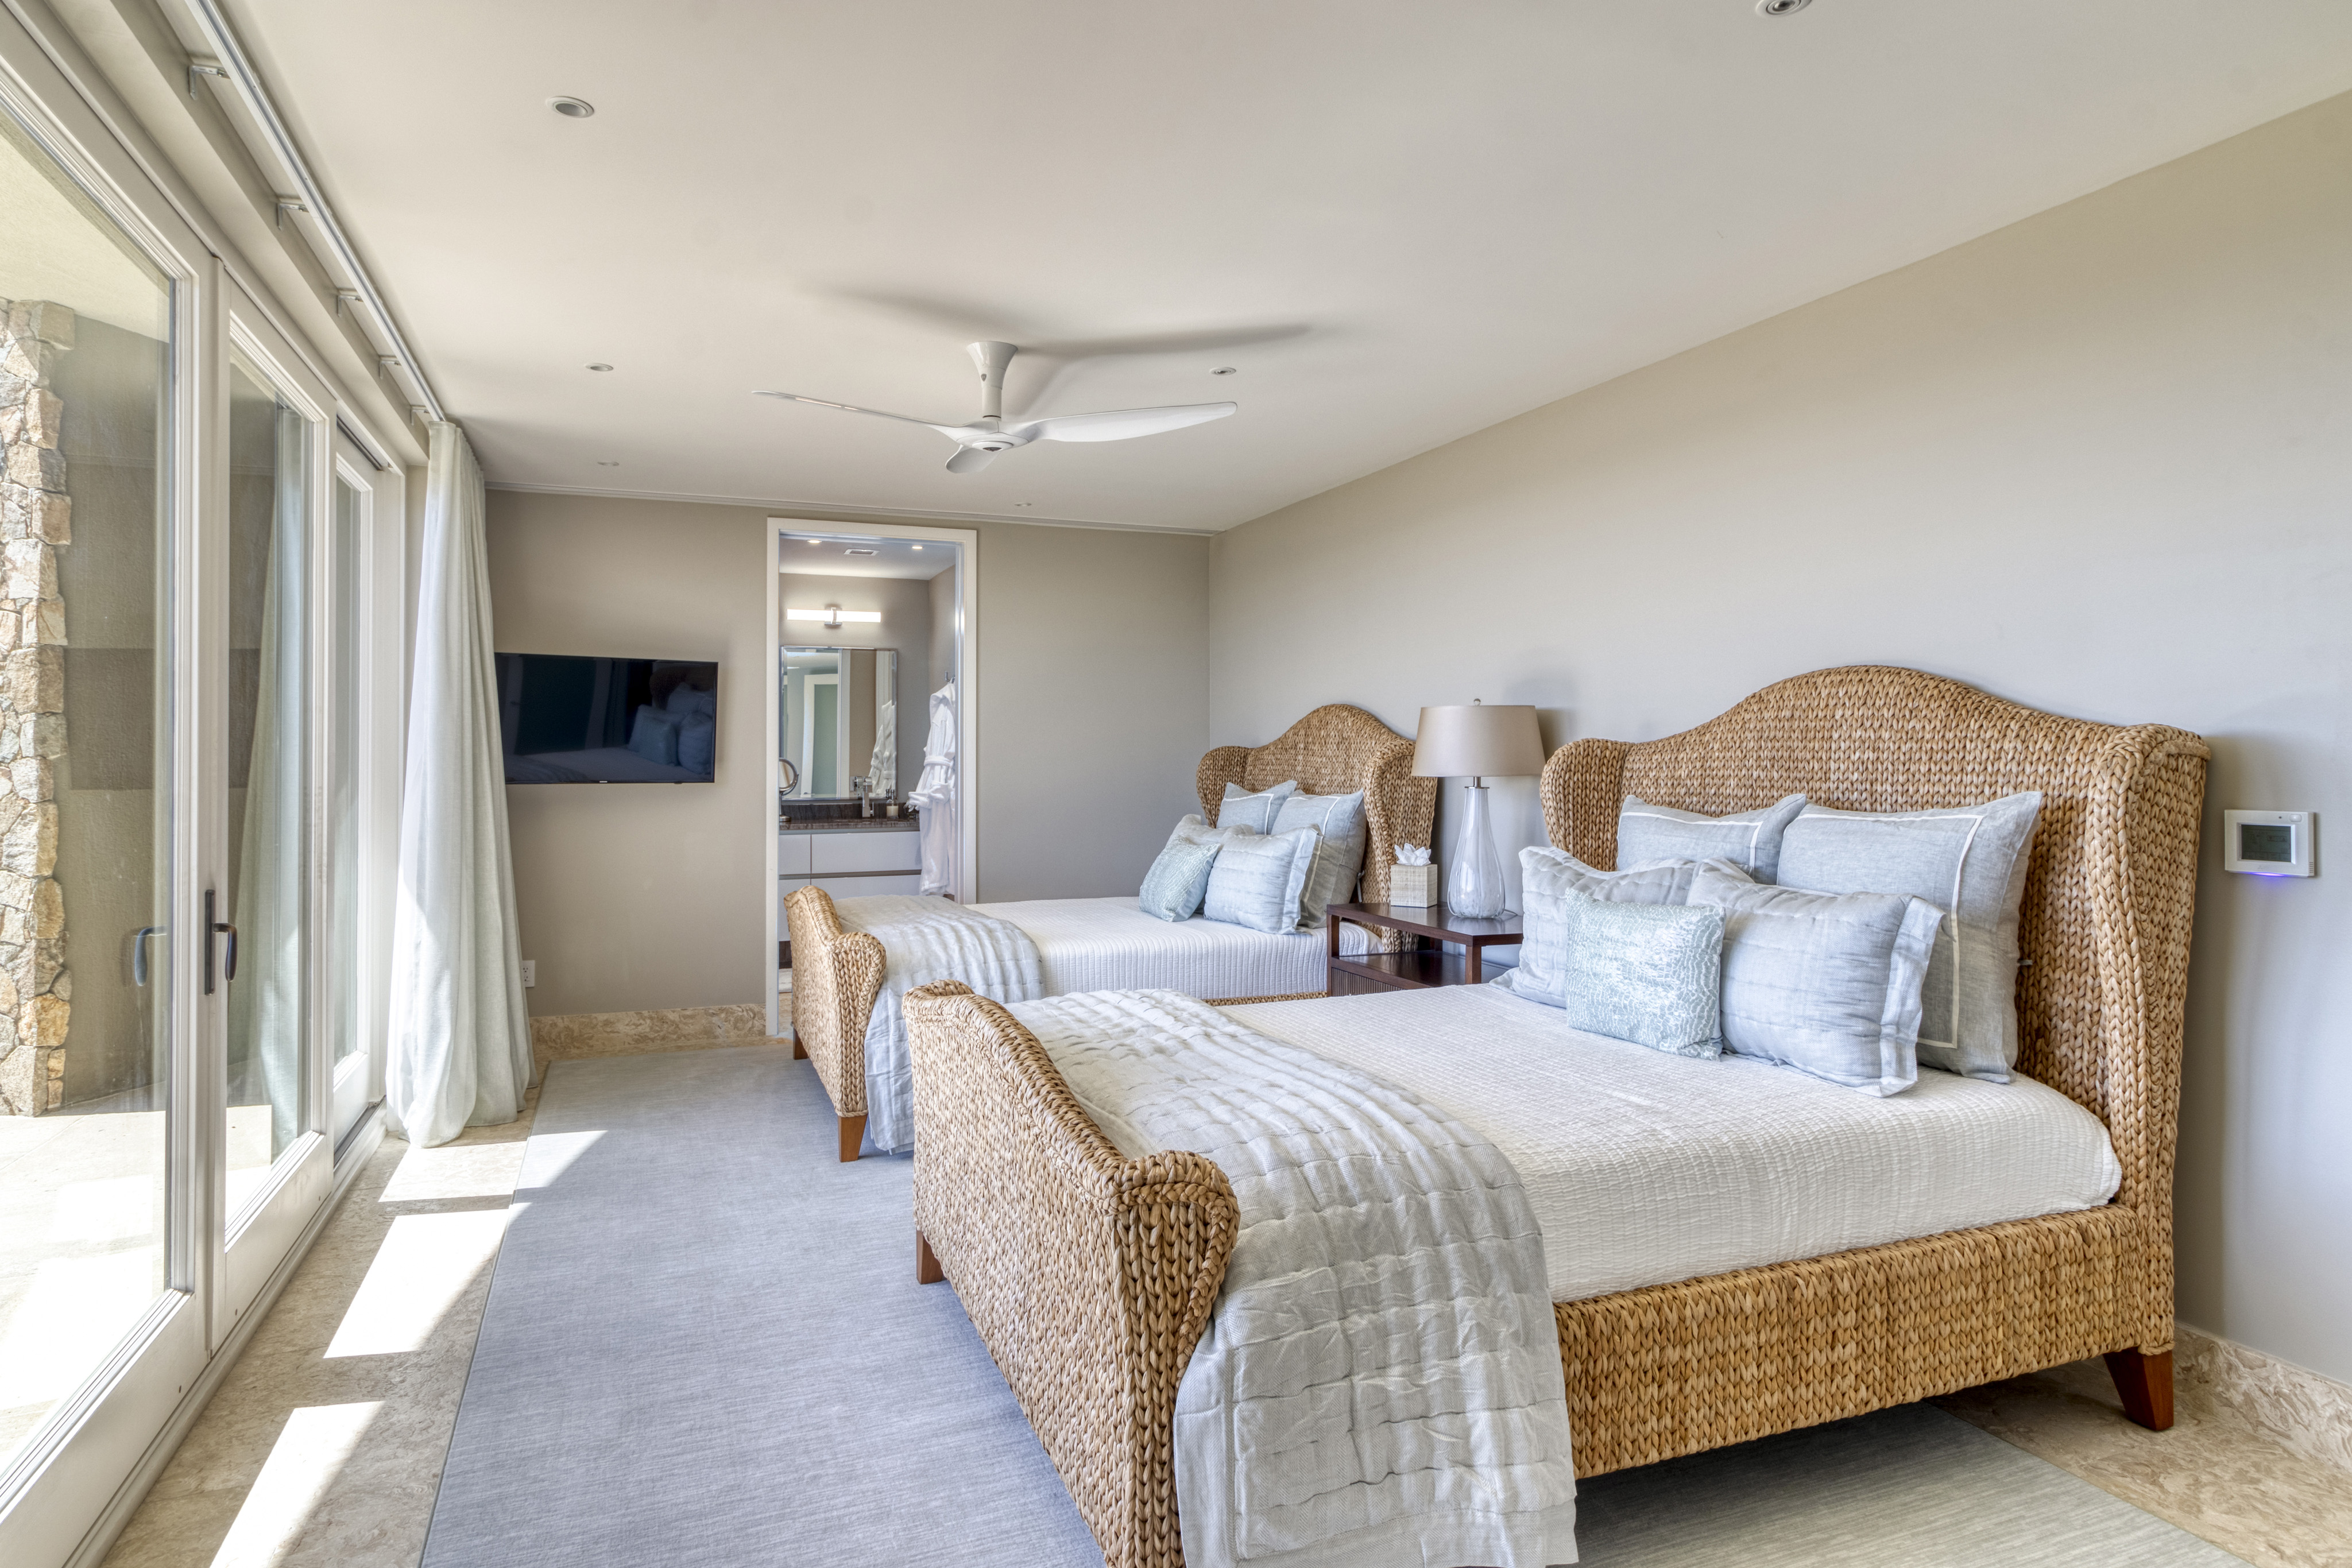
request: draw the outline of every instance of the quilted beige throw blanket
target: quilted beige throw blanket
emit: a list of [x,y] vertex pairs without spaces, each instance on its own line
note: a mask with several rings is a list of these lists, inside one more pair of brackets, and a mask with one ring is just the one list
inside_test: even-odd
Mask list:
[[1206,1004],[1171,991],[1113,991],[1055,998],[1013,1005],[1103,1132],[1130,1157],[1171,1148],[1199,1151],[1224,1170],[1239,1203],[1241,1226],[1217,1306],[1181,1382],[1175,1420],[1175,1469],[1187,1568],[1538,1568],[1574,1562],[1574,1482],[1563,1378],[1539,1229],[1509,1161],[1473,1130],[1379,1079],[1261,1036]]

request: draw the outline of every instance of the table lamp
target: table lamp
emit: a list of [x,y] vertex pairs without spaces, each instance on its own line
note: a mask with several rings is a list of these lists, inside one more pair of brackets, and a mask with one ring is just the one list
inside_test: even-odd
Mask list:
[[1475,702],[1466,706],[1425,706],[1421,711],[1412,773],[1417,777],[1469,777],[1467,814],[1457,841],[1454,867],[1447,881],[1447,904],[1454,914],[1488,919],[1503,913],[1506,900],[1504,869],[1488,825],[1485,778],[1539,774],[1546,759],[1533,706],[1489,705]]

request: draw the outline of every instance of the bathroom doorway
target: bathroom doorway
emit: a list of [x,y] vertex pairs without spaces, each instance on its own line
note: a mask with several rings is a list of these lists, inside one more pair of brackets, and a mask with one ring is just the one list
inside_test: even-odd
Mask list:
[[766,836],[775,892],[769,903],[770,1031],[780,1033],[790,1012],[778,995],[789,983],[783,897],[812,883],[840,898],[890,894],[970,899],[975,883],[976,533],[968,530],[772,517],[769,643],[773,658],[768,734],[772,813]]

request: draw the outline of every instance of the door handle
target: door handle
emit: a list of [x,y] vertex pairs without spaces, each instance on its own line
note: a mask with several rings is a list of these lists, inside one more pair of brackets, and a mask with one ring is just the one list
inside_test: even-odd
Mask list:
[[216,892],[208,888],[205,894],[204,995],[215,994],[215,936],[225,934],[227,938],[224,961],[219,971],[221,978],[233,982],[236,977],[237,962],[237,936],[236,925],[216,919]]
[[161,932],[161,927],[147,925],[140,928],[134,933],[132,951],[132,971],[134,986],[144,988],[150,983],[150,967],[147,946],[148,938]]

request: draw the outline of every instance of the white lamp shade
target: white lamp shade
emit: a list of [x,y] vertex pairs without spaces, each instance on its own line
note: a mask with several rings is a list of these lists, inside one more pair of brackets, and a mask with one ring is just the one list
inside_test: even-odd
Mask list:
[[1546,759],[1534,706],[1525,705],[1476,705],[1426,706],[1421,710],[1412,775],[1443,778],[1528,776],[1540,773]]

